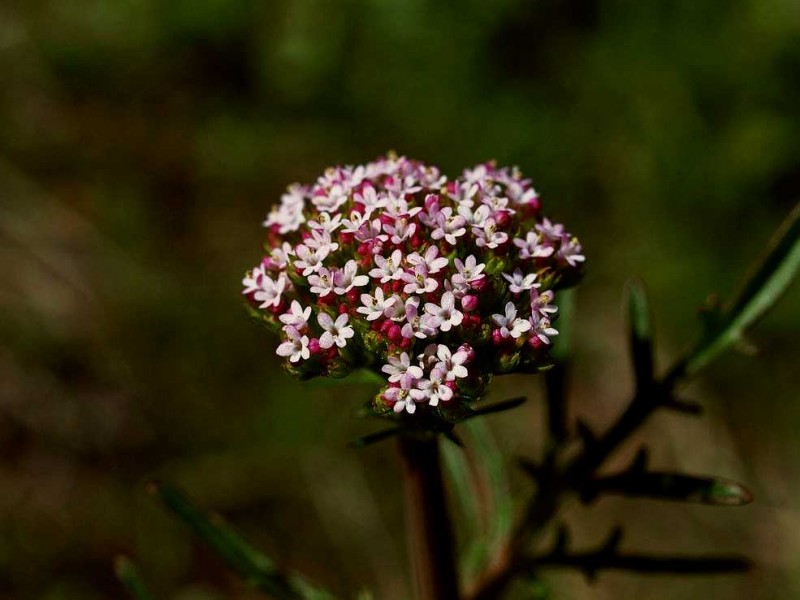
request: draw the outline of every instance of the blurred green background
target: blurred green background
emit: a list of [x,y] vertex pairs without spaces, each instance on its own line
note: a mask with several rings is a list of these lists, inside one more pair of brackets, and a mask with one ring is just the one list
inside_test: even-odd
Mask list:
[[[624,280],[640,274],[651,287],[663,367],[690,341],[697,326],[695,311],[709,292],[729,293],[800,194],[800,4],[795,0],[513,0],[483,1],[163,0],[4,0],[0,10],[0,598],[97,599],[122,596],[109,565],[118,551],[134,555],[159,598],[196,599],[255,597],[143,493],[142,483],[154,475],[180,484],[204,505],[221,511],[278,560],[341,592],[368,585],[384,600],[408,599],[400,481],[391,442],[365,451],[348,450],[345,443],[377,426],[352,417],[371,390],[354,385],[331,389],[294,383],[277,368],[273,339],[245,316],[240,299],[241,274],[260,258],[261,220],[289,182],[310,181],[330,164],[365,162],[390,149],[439,165],[450,175],[487,158],[520,166],[541,193],[545,209],[582,238],[590,263],[578,300],[573,410],[598,427],[609,423],[631,391],[620,302]],[[591,588],[578,574],[553,572],[544,579],[556,598],[800,598],[800,407],[798,286],[754,332],[758,357],[727,355],[685,392],[708,407],[704,419],[660,414],[641,432],[651,443],[654,466],[727,476],[747,482],[757,497],[753,505],[735,510],[613,499],[567,511],[579,547],[598,544],[611,523],[627,523],[627,550],[745,552],[757,563],[749,575],[676,578],[607,573]],[[538,451],[542,440],[541,383],[532,377],[497,381],[494,398],[527,392],[533,401],[490,422],[507,456]],[[529,490],[516,474],[511,484],[521,494]]]

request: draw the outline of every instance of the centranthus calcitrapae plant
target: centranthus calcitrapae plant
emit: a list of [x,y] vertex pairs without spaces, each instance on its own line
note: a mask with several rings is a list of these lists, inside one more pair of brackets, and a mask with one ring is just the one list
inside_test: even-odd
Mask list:
[[435,167],[391,154],[365,165],[329,168],[311,185],[292,184],[265,220],[267,255],[243,278],[244,291],[256,315],[282,336],[276,353],[284,358],[287,371],[299,377],[344,377],[359,368],[382,374],[386,382],[372,403],[375,411],[411,415],[422,421],[456,422],[470,411],[470,403],[483,397],[493,373],[534,372],[549,364],[549,349],[557,333],[555,292],[579,281],[584,261],[580,242],[561,225],[543,216],[539,195],[518,170],[485,163],[464,171],[463,176],[450,180]]
[[[267,216],[265,255],[243,278],[248,310],[280,337],[275,347],[288,372],[298,377],[359,378],[378,388],[372,398],[354,401],[354,409],[391,421],[391,426],[357,440],[360,447],[396,436],[405,498],[414,597],[418,600],[489,600],[509,596],[515,582],[524,582],[520,597],[544,597],[539,575],[550,567],[579,569],[593,582],[599,572],[610,569],[673,575],[728,573],[749,569],[749,561],[740,555],[652,555],[622,550],[622,528],[614,528],[599,548],[572,550],[566,524],[558,526],[564,507],[575,500],[588,504],[605,495],[729,506],[747,505],[752,496],[740,483],[714,476],[682,473],[650,464],[647,444],[630,454],[628,466],[609,473],[607,463],[653,413],[668,411],[698,416],[703,406],[679,397],[679,386],[727,350],[742,345],[749,328],[775,304],[800,270],[800,206],[794,210],[731,302],[706,304],[697,341],[663,372],[656,365],[649,304],[642,284],[630,283],[626,299],[634,392],[621,413],[606,429],[597,432],[588,424],[593,418],[573,417],[567,407],[568,338],[570,295],[581,278],[585,260],[580,242],[562,226],[544,215],[538,194],[517,169],[483,163],[450,180],[436,168],[392,154],[362,166],[330,168],[311,185],[292,185]],[[522,503],[510,497],[506,464],[479,416],[517,407],[524,397],[482,405],[492,378],[502,373],[543,373],[546,422],[542,455],[537,460],[521,459],[516,462],[533,483],[533,493]],[[277,564],[254,548],[219,517],[199,509],[177,487],[153,481],[148,488],[249,583],[272,598],[291,600],[333,600],[336,596]],[[134,564],[124,556],[116,562],[117,575],[137,600],[151,599]],[[456,545],[448,502],[458,505],[461,525]],[[355,598],[367,600],[380,597],[363,590]],[[445,478],[453,490],[445,494]]]

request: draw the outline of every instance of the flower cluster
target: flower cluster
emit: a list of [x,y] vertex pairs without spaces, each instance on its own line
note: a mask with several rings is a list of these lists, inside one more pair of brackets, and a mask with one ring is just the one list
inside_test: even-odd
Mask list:
[[243,278],[244,292],[257,315],[282,334],[277,354],[286,359],[286,368],[296,376],[346,376],[352,369],[365,367],[386,375],[387,385],[376,398],[377,408],[413,414],[419,409],[445,411],[482,396],[492,373],[535,370],[547,362],[547,351],[558,331],[553,327],[555,290],[574,284],[580,277],[584,260],[580,243],[560,225],[541,216],[539,195],[517,169],[498,168],[491,162],[465,170],[461,177],[450,181],[436,168],[392,154],[365,165],[330,168],[311,186],[291,185],[263,223],[267,230],[266,257]]

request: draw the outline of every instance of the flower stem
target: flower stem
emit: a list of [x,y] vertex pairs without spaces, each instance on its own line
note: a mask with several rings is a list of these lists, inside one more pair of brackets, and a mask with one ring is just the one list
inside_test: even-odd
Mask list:
[[446,504],[437,436],[422,437],[403,435],[397,438],[405,491],[406,521],[416,600],[458,600],[458,578],[456,568],[452,527]]

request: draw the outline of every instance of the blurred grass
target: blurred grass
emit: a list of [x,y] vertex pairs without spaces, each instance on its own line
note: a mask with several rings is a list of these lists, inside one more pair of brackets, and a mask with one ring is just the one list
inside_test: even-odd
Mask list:
[[[277,370],[273,340],[240,310],[240,274],[259,258],[260,220],[288,182],[313,179],[329,163],[366,161],[391,148],[444,167],[450,173],[487,158],[520,165],[540,189],[547,210],[581,236],[592,263],[577,302],[575,408],[596,424],[607,423],[630,389],[619,306],[625,279],[641,274],[652,293],[662,367],[696,331],[695,309],[710,291],[731,294],[738,278],[800,195],[800,9],[794,0],[685,0],[635,3],[609,0],[432,2],[187,0],[48,1],[0,3],[0,377],[0,585],[4,598],[119,598],[109,561],[119,551],[135,556],[158,598],[247,597],[246,591],[178,525],[144,499],[140,483],[154,474],[182,485],[201,503],[224,513],[273,556],[340,591],[368,585],[382,598],[406,598],[401,511],[391,444],[357,453],[343,447],[370,427],[350,417],[369,391],[360,386],[312,391]],[[644,432],[654,438],[654,464],[720,474],[749,483],[757,503],[738,513],[607,500],[592,514],[571,514],[588,546],[602,536],[608,519],[632,520],[631,543],[645,549],[733,550],[751,553],[759,567],[747,577],[680,580],[604,575],[593,592],[571,575],[552,576],[555,597],[788,598],[800,592],[798,445],[798,289],[755,331],[760,357],[727,356],[688,392],[710,408],[704,421],[659,417]],[[513,379],[498,381],[495,400],[517,395],[521,385],[536,398],[514,415],[490,417],[508,454],[541,448],[539,381]]]

